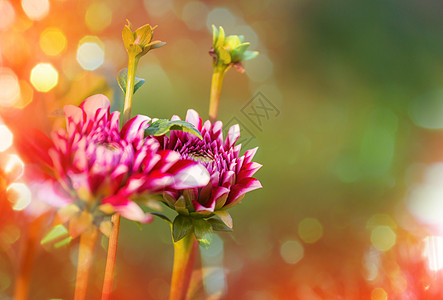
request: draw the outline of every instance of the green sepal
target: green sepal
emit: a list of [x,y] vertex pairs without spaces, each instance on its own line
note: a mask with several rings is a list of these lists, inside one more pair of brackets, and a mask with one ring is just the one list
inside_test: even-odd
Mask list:
[[259,52],[257,51],[245,51],[242,56],[241,60],[244,61],[250,60],[258,56],[259,54]]
[[49,233],[44,236],[41,241],[42,246],[43,245],[60,239],[65,238],[69,235],[69,231],[68,230],[64,225],[60,224],[55,226],[54,226]]
[[132,43],[133,44],[135,39],[132,30],[132,26],[129,21],[130,20],[127,20],[128,24],[124,26],[122,33],[122,38],[124,43],[125,49],[127,49],[128,52]]
[[231,227],[230,229],[224,222],[217,218],[211,218],[207,220],[211,225],[213,230],[216,231],[224,231],[231,232],[233,231]]
[[251,43],[244,43],[237,46],[237,47],[232,50],[231,51],[231,57],[233,62],[241,61],[243,56],[250,44]]
[[241,43],[241,42],[238,36],[236,35],[231,35],[227,37],[225,41],[225,47],[226,47],[230,50],[232,50],[238,47]]
[[70,236],[69,236],[64,239],[54,244],[54,248],[59,248],[63,246],[67,245],[72,241],[72,237]]
[[218,35],[219,34],[217,29],[215,25],[212,24],[213,36],[213,45],[214,47],[217,41]]
[[152,123],[145,131],[145,136],[160,136],[174,130],[179,131],[187,132],[193,134],[202,139],[201,133],[196,129],[194,125],[188,122],[179,120],[172,121],[165,119],[161,119]]
[[208,220],[202,219],[192,219],[192,223],[194,227],[194,231],[196,238],[202,248],[208,249],[212,241],[213,237],[213,229],[211,224]]
[[152,29],[150,25],[147,24],[140,27],[134,32],[135,38],[135,39],[134,43],[139,45],[142,47],[146,47],[148,43],[152,40]]
[[225,225],[231,229],[233,228],[233,223],[232,218],[228,212],[224,210],[218,210],[220,211],[215,211],[214,213]]
[[222,47],[217,49],[219,55],[219,59],[222,63],[226,65],[230,64],[232,59],[231,60],[231,55],[229,53],[225,48]]
[[167,42],[157,41],[153,41],[155,42],[151,42],[151,43],[147,45],[150,47],[150,50],[156,49],[161,47],[167,44],[165,43]]
[[[128,70],[127,68],[123,68],[125,69],[120,70],[117,78],[119,86],[126,95],[127,79],[128,74]],[[140,78],[136,76],[135,75],[134,92],[133,91],[134,95],[136,91],[145,83],[145,79]]]
[[173,238],[174,242],[178,242],[179,241],[191,232],[193,228],[193,222],[190,217],[185,216],[181,214],[177,215],[173,222],[172,229]]
[[225,33],[223,27],[219,26],[219,28],[216,41],[215,40],[214,47],[215,49],[222,48],[224,46],[225,40]]
[[171,220],[166,216],[163,214],[156,212],[152,212],[151,214],[158,217],[162,219],[171,225],[173,224]]
[[189,212],[186,205],[186,201],[184,197],[182,196],[175,202],[174,207],[174,209],[180,214],[185,215],[189,215]]

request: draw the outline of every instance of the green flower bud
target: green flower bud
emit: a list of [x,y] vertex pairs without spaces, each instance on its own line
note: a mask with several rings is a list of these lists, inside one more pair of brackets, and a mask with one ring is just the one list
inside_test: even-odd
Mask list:
[[145,25],[133,31],[131,23],[127,20],[128,24],[124,28],[122,32],[122,36],[125,48],[129,55],[134,55],[140,57],[146,54],[149,51],[161,47],[167,43],[158,40],[152,41],[153,35],[153,31],[157,26],[152,27],[148,24]]
[[214,25],[212,25],[213,33],[213,46],[210,53],[214,60],[214,66],[228,70],[227,69],[233,66],[242,73],[245,72],[241,62],[255,58],[259,53],[256,51],[251,51],[247,50],[250,44],[249,42],[244,42],[244,36],[235,35],[225,36],[224,29],[220,26],[218,30]]

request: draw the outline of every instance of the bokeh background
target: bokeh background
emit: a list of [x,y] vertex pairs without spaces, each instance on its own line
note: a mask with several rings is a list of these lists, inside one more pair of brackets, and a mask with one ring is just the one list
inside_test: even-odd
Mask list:
[[[12,299],[19,250],[25,248],[26,232],[36,219],[44,223],[43,231],[34,235],[40,238],[51,226],[38,218],[42,210],[34,207],[24,178],[11,177],[11,164],[3,158],[14,153],[14,148],[27,134],[18,134],[21,125],[34,126],[48,133],[55,127],[64,125],[59,110],[66,104],[77,104],[94,93],[104,93],[113,99],[113,109],[122,109],[123,95],[116,82],[116,74],[126,65],[126,56],[121,39],[121,31],[128,17],[136,28],[144,24],[159,25],[154,38],[168,42],[165,47],[151,52],[140,61],[137,75],[147,82],[136,94],[133,112],[166,119],[175,114],[184,117],[188,108],[195,108],[203,117],[207,114],[212,65],[208,51],[212,45],[211,24],[223,26],[228,34],[242,34],[261,55],[245,64],[246,74],[229,71],[225,79],[219,117],[226,124],[241,123],[243,149],[259,146],[255,161],[264,165],[257,175],[264,187],[247,195],[241,204],[230,210],[234,220],[234,233],[218,235],[210,249],[201,251],[198,272],[192,299],[241,299],[248,300],[309,299],[443,299],[443,133],[443,5],[442,1],[392,0],[356,1],[332,0],[242,0],[238,1],[132,0],[123,1],[57,0],[0,0],[0,153],[1,157],[0,195],[13,191],[15,196],[12,204],[1,196],[0,235],[0,299]],[[114,299],[167,299],[173,256],[168,224],[158,220],[141,228],[124,220],[121,231]],[[77,246],[75,241],[63,248],[37,247],[35,264],[32,273],[31,299],[72,299]],[[107,239],[98,244],[88,299],[98,299],[102,283]],[[21,164],[17,155],[13,165]]]

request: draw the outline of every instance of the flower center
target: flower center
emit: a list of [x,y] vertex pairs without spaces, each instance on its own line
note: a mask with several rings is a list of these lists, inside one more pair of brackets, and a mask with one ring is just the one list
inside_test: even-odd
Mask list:
[[197,162],[210,162],[214,160],[214,158],[212,154],[207,152],[207,151],[196,150],[196,151],[189,153],[188,154],[188,158],[193,160]]
[[108,142],[105,141],[97,143],[97,146],[99,146],[103,147],[107,150],[111,150],[109,151],[113,152],[117,150],[121,149],[121,146],[114,142]]

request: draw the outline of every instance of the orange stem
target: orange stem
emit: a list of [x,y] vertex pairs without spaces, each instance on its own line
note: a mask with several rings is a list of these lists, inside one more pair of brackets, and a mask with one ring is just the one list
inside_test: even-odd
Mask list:
[[188,290],[190,283],[193,270],[197,251],[198,244],[192,232],[178,242],[174,242],[174,255],[173,272],[171,281],[170,294],[170,300],[185,300],[187,295]]
[[33,264],[41,231],[42,223],[46,214],[38,218],[31,223],[28,230],[25,242],[21,245],[20,254],[20,259],[17,276],[14,289],[14,300],[25,300],[29,298],[29,290]]
[[78,258],[77,273],[75,292],[74,300],[85,300],[87,293],[87,289],[91,267],[92,266],[93,254],[98,235],[98,230],[94,227],[87,230],[81,234],[80,239]]
[[105,270],[104,285],[103,283],[102,295],[101,300],[108,300],[112,291],[114,275],[116,260],[117,253],[119,232],[120,222],[120,215],[115,214],[112,216],[113,228],[109,240],[109,241],[106,266]]

